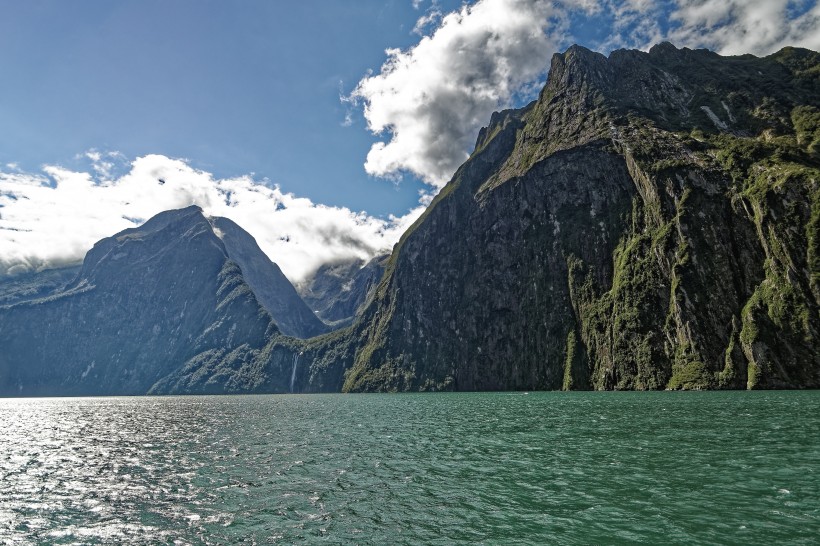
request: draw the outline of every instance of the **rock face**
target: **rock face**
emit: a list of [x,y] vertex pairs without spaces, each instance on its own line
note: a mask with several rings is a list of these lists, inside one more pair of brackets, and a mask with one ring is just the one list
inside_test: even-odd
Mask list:
[[350,325],[358,315],[382,276],[390,254],[384,254],[376,257],[367,262],[359,260],[338,264],[325,264],[311,278],[297,286],[297,290],[304,301],[322,320],[336,328]]
[[[197,206],[159,214],[140,227],[123,231],[96,244],[88,253],[74,281],[42,298],[18,298],[18,303],[0,308],[0,395],[51,395],[144,394],[150,391],[221,392],[286,389],[288,369],[251,372],[244,364],[254,359],[267,342],[281,337],[265,303],[276,313],[282,307],[273,290],[277,283],[288,283],[284,301],[299,297],[277,268],[257,248],[252,238],[227,219],[212,219],[215,229]],[[290,330],[305,326],[321,331],[310,311],[302,303],[302,314],[314,319],[312,323],[295,313],[278,320]],[[200,375],[189,379],[183,389],[175,388],[174,373],[194,365]],[[207,374],[203,363],[216,359],[232,368],[230,375]],[[252,286],[264,284],[258,300]],[[247,281],[240,264],[248,268]],[[267,275],[268,283],[263,283],[260,275]]]
[[209,219],[217,235],[222,239],[229,257],[241,268],[244,280],[249,285],[260,304],[270,313],[282,334],[299,338],[313,337],[329,331],[329,327],[321,321],[299,296],[293,286],[277,266],[263,253],[252,236],[232,221],[226,218],[215,217]]
[[498,112],[479,136],[475,151],[395,248],[372,302],[351,334],[358,343],[353,365],[345,377],[344,390],[624,389],[789,388],[820,387],[820,98],[820,54],[790,47],[766,58],[728,57],[661,44],[649,52],[617,51],[606,57],[577,46],[553,58],[547,85],[537,100],[522,110]]

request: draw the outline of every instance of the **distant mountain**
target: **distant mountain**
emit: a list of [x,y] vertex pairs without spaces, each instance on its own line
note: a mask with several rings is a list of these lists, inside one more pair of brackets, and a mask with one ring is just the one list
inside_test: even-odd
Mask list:
[[[88,253],[73,280],[61,288],[43,291],[44,298],[25,297],[5,283],[5,300],[12,303],[0,308],[0,395],[145,394],[193,359],[232,362],[236,372],[238,357],[248,360],[271,339],[280,336],[277,322],[290,332],[306,336],[326,329],[297,296],[292,286],[256,245],[253,238],[227,219],[206,219],[198,206],[159,214],[141,226],[99,241]],[[214,378],[196,385],[199,392],[247,390],[275,380],[273,375],[256,374],[243,378]],[[50,287],[60,285],[69,272],[59,271],[46,275]],[[266,390],[287,389],[289,370],[282,369],[280,383],[267,385]]]
[[296,286],[297,291],[304,301],[324,322],[337,328],[351,324],[380,280],[390,254],[385,254],[376,257],[367,262],[363,260],[355,260],[337,264],[322,265],[312,277]]

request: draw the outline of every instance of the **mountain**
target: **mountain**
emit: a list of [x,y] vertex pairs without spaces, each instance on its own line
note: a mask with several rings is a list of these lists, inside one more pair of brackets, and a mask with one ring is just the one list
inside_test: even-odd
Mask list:
[[368,261],[356,260],[335,264],[325,264],[310,278],[295,287],[302,299],[323,321],[338,328],[352,323],[382,277],[389,254],[383,254]]
[[522,109],[497,112],[479,135],[474,152],[394,248],[378,285],[352,327],[287,347],[274,339],[265,348],[282,363],[282,353],[291,350],[296,391],[392,391],[415,390],[809,388],[820,384],[820,54],[790,47],[768,57],[723,57],[706,50],[678,49],[665,42],[647,52],[619,50],[607,57],[576,45],[553,57],[547,83],[536,101]]
[[[723,57],[707,50],[678,49],[665,42],[647,52],[620,50],[605,56],[576,45],[553,57],[546,86],[535,101],[522,109],[497,112],[480,132],[473,153],[384,260],[371,271],[328,267],[302,289],[313,306],[329,317],[357,312],[351,326],[304,340],[282,335],[273,309],[290,309],[293,293],[267,286],[279,270],[259,257],[255,243],[231,223],[206,219],[197,208],[170,211],[94,245],[73,282],[0,308],[0,394],[80,394],[562,389],[743,389],[820,388],[820,53],[789,47],[767,57]],[[301,310],[288,326],[318,329]],[[277,293],[288,294],[279,307],[263,302]],[[377,286],[366,289],[383,268]]]
[[259,303],[270,313],[279,329],[283,334],[300,338],[313,337],[329,331],[328,326],[321,321],[299,296],[293,286],[277,265],[270,260],[258,246],[254,238],[234,222],[226,218],[215,217],[209,219],[216,233],[224,243],[229,258],[240,267],[245,281],[251,288]]
[[723,57],[706,50],[678,49],[665,42],[647,52],[619,50],[607,57],[577,46],[553,57],[547,84],[536,101],[522,109],[496,113],[479,135],[474,153],[395,248],[374,298],[351,335],[358,347],[343,390],[679,389],[820,387],[820,58],[819,53],[790,47],[768,57]]
[[[290,329],[305,327],[321,330],[311,312],[302,303],[302,310],[292,302],[296,291],[261,252],[251,237],[230,221],[218,218],[208,221],[197,206],[158,214],[138,228],[129,229],[98,242],[87,254],[73,281],[41,298],[19,298],[16,304],[0,306],[0,395],[54,395],[143,394],[173,381],[173,373],[195,361],[202,371],[202,363],[215,359],[233,366],[231,377],[211,376],[186,390],[192,392],[222,392],[262,390],[286,390],[290,367],[253,374],[243,367],[272,339],[281,338],[276,322]],[[252,287],[264,284],[258,299]],[[278,287],[284,295],[278,300],[274,292]],[[294,314],[270,316],[283,310]]]

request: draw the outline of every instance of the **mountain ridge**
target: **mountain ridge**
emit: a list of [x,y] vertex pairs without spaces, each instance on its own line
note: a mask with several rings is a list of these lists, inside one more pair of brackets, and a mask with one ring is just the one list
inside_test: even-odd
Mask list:
[[[820,53],[789,47],[767,57],[723,57],[707,50],[679,49],[665,42],[646,51],[618,50],[607,57],[577,45],[553,57],[547,83],[536,100],[521,109],[496,112],[477,136],[475,150],[398,242],[383,266],[385,271],[349,327],[304,340],[284,336],[262,308],[218,236],[209,237],[200,224],[185,231],[214,261],[222,264],[209,284],[219,301],[194,353],[149,386],[151,393],[290,392],[581,389],[601,390],[815,388],[820,386]],[[88,272],[65,297],[82,297],[96,289],[93,253]],[[241,340],[226,334],[242,312],[255,317]],[[244,300],[228,321],[219,309]],[[140,242],[124,237],[139,259]],[[102,244],[95,252],[113,260]]]
[[229,218],[213,217],[208,219],[216,231],[218,236],[225,244],[228,256],[239,265],[243,273],[243,277],[253,291],[260,303],[270,312],[280,331],[286,335],[301,338],[309,338],[328,332],[330,328],[320,320],[304,302],[288,279],[284,275],[278,265],[271,261],[259,247],[254,238]]
[[[367,339],[345,381],[345,390],[596,388],[741,388],[818,386],[820,365],[812,341],[817,339],[816,246],[816,150],[802,150],[797,125],[816,135],[818,53],[789,48],[761,60],[750,56],[723,58],[711,52],[684,50],[665,44],[646,52],[615,52],[608,58],[576,45],[553,59],[549,79],[538,100],[521,110],[498,113],[478,137],[476,151],[397,247],[387,271],[405,271],[385,276],[377,293],[379,301],[361,335]],[[807,237],[789,242],[786,264],[812,261],[796,291],[766,275],[773,259],[764,232],[784,230],[784,226],[770,226],[755,200],[761,193],[775,201],[783,186],[775,179],[748,181],[749,167],[754,165],[770,173],[780,167],[767,165],[767,149],[748,157],[746,147],[766,147],[779,132],[785,136],[770,147],[794,164],[793,190],[804,198],[788,200],[792,207],[804,202],[796,228]],[[529,305],[538,294],[480,288],[511,281],[500,274],[470,286],[471,297],[452,299],[477,256],[499,268],[516,268],[533,279],[534,286],[552,292],[559,317]],[[423,288],[405,284],[445,255],[443,247],[427,260],[431,247],[473,221],[476,243],[460,261],[452,282],[426,277],[427,286],[439,286],[436,297],[427,297]],[[768,325],[791,339],[787,347],[753,334],[785,292],[793,296],[804,323],[797,329],[783,322]],[[496,328],[488,308],[474,301],[490,302],[496,315],[514,316],[518,328],[500,328],[493,351],[480,346],[488,338],[472,317],[481,312],[490,328]],[[706,292],[724,296],[732,312],[694,310],[690,296],[705,297]],[[414,309],[471,309],[446,321],[412,313]],[[613,181],[595,184],[596,173],[579,171],[577,163],[605,166]],[[720,232],[695,237],[702,216],[722,225]],[[554,247],[546,266],[538,261],[538,247],[526,246],[540,240],[543,248]],[[523,237],[526,253],[506,257],[504,246],[513,244]],[[730,72],[762,83],[752,90],[725,75]],[[558,195],[548,184],[537,192],[525,187],[545,184],[550,176],[564,186]],[[686,84],[676,73],[684,68],[696,74],[696,84]],[[712,245],[730,258],[713,260],[703,254]],[[506,228],[500,243],[479,234]],[[578,184],[560,175],[574,169],[586,184]],[[628,93],[619,93],[618,81],[631,83]],[[570,228],[587,235],[585,241],[574,240]],[[538,220],[516,226],[510,217]],[[482,223],[492,209],[497,211],[490,226]],[[451,239],[441,246],[457,250],[460,244]],[[714,121],[716,111],[727,117],[722,126]],[[738,290],[717,281],[724,274]],[[555,202],[538,204],[551,192]],[[422,228],[436,235],[419,236]],[[603,221],[594,216],[611,212]]]

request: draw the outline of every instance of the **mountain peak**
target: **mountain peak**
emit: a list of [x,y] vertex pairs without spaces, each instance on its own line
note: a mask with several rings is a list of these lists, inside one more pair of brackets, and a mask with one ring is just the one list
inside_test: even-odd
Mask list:
[[589,78],[602,75],[601,69],[606,65],[607,58],[602,54],[576,44],[570,47],[563,53],[557,53],[553,55],[547,83],[547,88],[558,90],[570,91],[579,89]]
[[0,367],[13,365],[13,372],[1,376],[0,392],[30,394],[144,394],[158,381],[200,353],[215,354],[261,347],[276,330],[269,313],[264,310],[197,206],[160,213],[141,225],[99,241],[87,254],[77,279],[63,290],[45,299],[21,303],[0,312],[0,343],[4,348]]
[[[89,250],[84,259],[80,275],[76,282],[94,284],[99,280],[109,278],[105,273],[98,279],[98,271],[129,256],[134,252],[141,254],[148,246],[157,250],[170,247],[183,240],[191,241],[196,238],[214,238],[210,243],[220,247],[222,243],[213,234],[209,224],[198,206],[193,205],[185,208],[166,211],[157,214],[139,226],[121,231],[112,236],[100,240]],[[220,251],[225,254],[224,248]],[[117,264],[115,268],[121,267]]]
[[652,46],[649,50],[649,55],[665,55],[673,53],[680,51],[675,45],[668,41],[663,41]]

